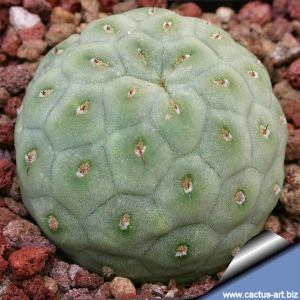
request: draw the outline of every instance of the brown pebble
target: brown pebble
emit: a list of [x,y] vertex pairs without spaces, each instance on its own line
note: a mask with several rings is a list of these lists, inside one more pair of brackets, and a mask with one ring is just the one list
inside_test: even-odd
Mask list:
[[55,294],[56,294],[59,289],[58,286],[57,282],[52,278],[48,276],[43,276],[44,283],[45,287],[51,291]]
[[31,40],[29,41],[24,41],[18,50],[17,56],[22,59],[26,59],[30,61],[37,61],[45,50],[46,50],[47,46],[47,43],[41,40]]
[[279,220],[278,217],[274,216],[275,215],[270,215],[267,220],[264,226],[264,229],[275,233],[279,233],[281,230],[281,225]]
[[74,14],[73,14],[67,10],[61,7],[57,6],[52,11],[50,20],[51,24],[60,24],[69,23],[74,24],[75,22],[75,18]]
[[43,248],[24,248],[14,252],[10,254],[8,260],[11,272],[18,278],[28,278],[36,274],[41,271],[44,267],[47,260],[50,254],[50,250]]
[[110,288],[111,294],[116,298],[117,298],[121,295],[128,294],[136,294],[136,290],[133,284],[130,280],[130,279],[122,277],[116,277],[111,281]]
[[74,32],[76,28],[74,24],[67,23],[64,23],[60,24],[55,24],[51,25],[51,26],[46,34],[46,41],[50,47],[51,47],[58,43],[62,41],[73,33],[75,33]]

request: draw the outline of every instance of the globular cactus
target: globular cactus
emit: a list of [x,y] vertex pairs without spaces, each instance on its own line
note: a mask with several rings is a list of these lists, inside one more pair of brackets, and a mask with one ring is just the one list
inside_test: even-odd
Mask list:
[[282,188],[284,155],[287,137],[286,121],[279,104],[273,93],[269,77],[264,67],[253,55],[233,41],[226,32],[199,19],[183,17],[164,9],[144,8],[94,21],[79,35],[73,35],[52,49],[41,62],[34,79],[28,87],[22,110],[18,117],[15,136],[18,174],[20,178],[23,200],[32,215],[48,237],[73,260],[95,272],[114,273],[137,281],[174,279],[187,282],[218,270],[228,264],[239,247],[260,231],[266,218],[276,203]]

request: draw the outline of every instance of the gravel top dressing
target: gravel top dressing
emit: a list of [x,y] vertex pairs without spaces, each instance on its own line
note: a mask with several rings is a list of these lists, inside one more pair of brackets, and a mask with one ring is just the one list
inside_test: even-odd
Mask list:
[[[257,1],[250,2],[236,11],[228,7],[220,7],[213,13],[207,13],[194,3],[168,6],[164,0],[156,1],[154,11],[150,0],[109,1],[105,0],[0,0],[0,299],[81,299],[173,297],[192,298],[206,293],[217,284],[231,259],[245,242],[264,228],[280,235],[292,244],[300,240],[300,3],[296,0],[275,0],[271,5]],[[46,169],[53,163],[54,182],[48,183]],[[197,200],[210,215],[196,213]],[[245,130],[245,116],[253,122]],[[85,184],[90,187],[90,195],[85,195]],[[80,198],[86,198],[84,207],[80,206]],[[156,21],[147,22],[152,12]],[[99,194],[105,203],[98,203]],[[239,160],[232,158],[232,150]],[[91,230],[96,222],[99,227]],[[211,201],[201,202],[203,197]],[[223,160],[218,151],[226,156]],[[120,17],[110,16],[123,13]]]

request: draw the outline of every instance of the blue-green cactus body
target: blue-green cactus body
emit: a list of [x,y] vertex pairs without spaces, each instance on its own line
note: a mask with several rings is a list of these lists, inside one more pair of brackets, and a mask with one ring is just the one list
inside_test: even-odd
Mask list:
[[266,218],[276,203],[283,181],[283,162],[287,137],[286,122],[279,104],[273,93],[268,75],[262,64],[249,52],[237,44],[221,29],[198,19],[182,17],[168,10],[144,8],[94,21],[79,35],[73,35],[50,51],[40,65],[27,91],[22,111],[18,117],[15,135],[18,173],[20,178],[23,199],[30,212],[47,236],[57,244],[71,259],[95,272],[107,271],[139,281],[176,279],[180,281],[188,281],[218,270],[230,262],[233,253],[249,239],[260,231]]

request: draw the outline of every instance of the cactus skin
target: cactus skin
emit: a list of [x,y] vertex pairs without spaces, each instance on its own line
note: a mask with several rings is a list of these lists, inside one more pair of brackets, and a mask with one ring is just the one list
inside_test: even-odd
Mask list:
[[167,280],[172,277],[181,282],[188,282],[226,266],[238,248],[260,231],[266,218],[277,202],[283,182],[284,155],[287,138],[286,122],[280,106],[273,93],[269,77],[263,65],[248,51],[233,41],[227,33],[217,27],[194,18],[182,17],[168,10],[144,8],[94,21],[79,35],[73,35],[50,51],[41,63],[27,91],[22,111],[18,117],[15,134],[18,173],[24,202],[32,215],[48,237],[73,260],[95,272],[108,271],[138,281]]

